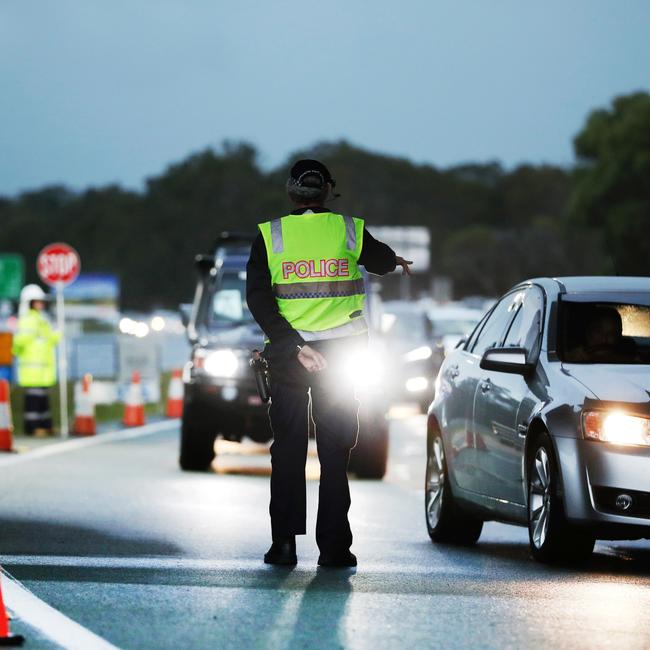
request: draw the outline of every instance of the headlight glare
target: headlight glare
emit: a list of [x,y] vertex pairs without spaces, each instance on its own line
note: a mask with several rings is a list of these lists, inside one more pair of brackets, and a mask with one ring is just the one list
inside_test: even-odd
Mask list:
[[585,438],[620,445],[650,446],[650,419],[643,417],[631,415],[618,411],[588,411],[583,414],[583,432]]
[[384,376],[384,367],[382,361],[378,355],[366,350],[347,356],[342,365],[343,374],[340,378],[344,380],[352,378],[355,384],[360,388],[378,385],[382,380]]
[[229,378],[235,376],[239,367],[239,359],[231,349],[224,349],[222,350],[217,350],[208,354],[205,358],[203,366],[207,373],[216,377],[222,377]]

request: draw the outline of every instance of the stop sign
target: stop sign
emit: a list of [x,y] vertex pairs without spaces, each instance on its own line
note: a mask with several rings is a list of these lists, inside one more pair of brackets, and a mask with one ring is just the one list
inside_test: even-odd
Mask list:
[[65,286],[73,282],[79,274],[80,270],[80,258],[76,250],[70,246],[64,243],[55,243],[47,246],[40,252],[37,261],[37,270],[42,281],[51,286],[61,285]]

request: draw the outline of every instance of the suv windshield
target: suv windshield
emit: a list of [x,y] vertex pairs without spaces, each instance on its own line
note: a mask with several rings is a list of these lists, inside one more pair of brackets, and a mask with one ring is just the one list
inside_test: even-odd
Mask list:
[[650,296],[647,304],[636,304],[625,302],[590,302],[562,300],[560,312],[560,356],[563,361],[574,363],[642,364],[650,364]]
[[414,310],[402,310],[393,312],[388,311],[382,314],[381,329],[384,335],[390,339],[397,341],[413,341],[420,342],[428,340],[427,324],[426,317],[423,312]]
[[228,271],[221,275],[217,285],[217,289],[214,293],[211,300],[211,309],[209,313],[209,323],[211,327],[218,328],[229,325],[240,324],[245,324],[253,322],[253,318],[246,301],[246,275],[245,271],[234,272]]

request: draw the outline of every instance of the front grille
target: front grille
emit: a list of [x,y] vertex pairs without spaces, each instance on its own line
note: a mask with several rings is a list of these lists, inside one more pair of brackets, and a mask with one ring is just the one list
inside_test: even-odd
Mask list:
[[[596,508],[600,511],[606,513],[641,518],[646,518],[650,519],[650,493],[646,492],[607,487],[601,487],[593,486],[593,492]],[[626,511],[616,506],[616,500],[621,495],[629,495],[632,499],[632,504]]]

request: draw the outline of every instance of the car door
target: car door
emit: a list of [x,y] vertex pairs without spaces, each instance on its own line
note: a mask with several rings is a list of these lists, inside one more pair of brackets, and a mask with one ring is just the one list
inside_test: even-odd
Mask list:
[[483,448],[475,433],[472,419],[474,398],[479,380],[483,371],[479,368],[480,358],[474,351],[477,347],[494,340],[501,340],[513,315],[508,311],[509,303],[501,299],[475,331],[464,349],[456,350],[444,364],[442,380],[448,383],[450,389],[449,398],[444,401],[448,404],[446,420],[448,437],[451,442],[451,457],[449,461],[453,478],[458,485],[464,489],[476,492],[481,481],[481,472]]
[[[519,374],[482,370],[475,394],[473,419],[475,430],[485,446],[483,458],[483,481],[478,490],[492,497],[521,505],[525,504],[522,473],[525,436],[525,427],[535,403],[529,388],[529,378]],[[544,298],[540,288],[532,286],[513,295],[509,307],[514,316],[500,345],[504,347],[521,347],[526,349],[528,361],[536,357],[541,339]]]

